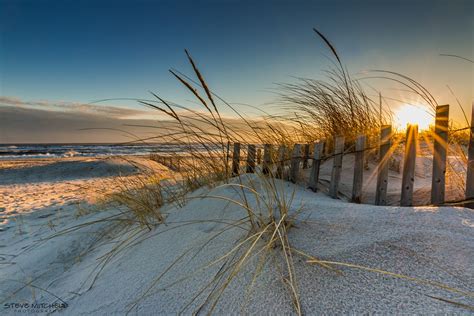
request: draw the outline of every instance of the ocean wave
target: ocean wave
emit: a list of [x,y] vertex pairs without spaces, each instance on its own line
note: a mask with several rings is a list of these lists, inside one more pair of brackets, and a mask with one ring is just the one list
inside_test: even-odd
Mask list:
[[95,145],[87,144],[68,145],[54,144],[27,144],[23,145],[0,145],[0,159],[4,160],[9,159],[36,158],[88,157],[96,157],[130,155],[145,155],[153,153],[185,153],[191,150],[206,150],[206,148],[200,144],[188,145],[184,146],[177,144],[161,144],[147,145],[137,144],[123,145],[113,144],[109,145],[99,144]]

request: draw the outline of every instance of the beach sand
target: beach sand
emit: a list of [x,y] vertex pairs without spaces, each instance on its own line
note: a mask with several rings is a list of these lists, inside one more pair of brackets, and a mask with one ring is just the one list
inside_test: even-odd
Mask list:
[[[121,240],[126,240],[134,231],[114,233],[108,224],[86,225],[81,229],[58,235],[63,230],[102,219],[117,213],[117,207],[96,208],[104,193],[114,191],[116,175],[131,176],[140,170],[152,168],[160,172],[169,172],[165,167],[142,158],[135,158],[133,165],[120,158],[70,158],[57,160],[2,161],[0,166],[0,286],[1,314],[16,314],[23,309],[10,305],[17,303],[67,303],[67,308],[57,308],[57,312],[67,315],[115,314],[177,314],[190,302],[184,313],[189,315],[198,308],[205,298],[206,290],[193,302],[192,297],[220,270],[220,265],[198,270],[231,249],[244,235],[240,228],[229,229],[211,242],[206,242],[226,225],[215,220],[236,220],[245,215],[245,210],[222,199],[202,198],[191,199],[183,208],[168,206],[163,211],[167,213],[166,224],[149,231],[145,229],[140,234],[140,242],[111,259],[98,278],[93,281],[103,257]],[[295,248],[324,260],[346,262],[438,282],[474,295],[474,212],[470,209],[447,207],[382,207],[352,204],[327,197],[324,193],[312,193],[303,185],[276,181],[293,199],[292,210],[304,209],[295,228],[290,231],[290,242]],[[308,314],[363,313],[403,314],[470,313],[469,308],[439,300],[443,299],[474,306],[474,298],[431,286],[359,269],[340,267],[343,276],[306,262],[306,258],[295,256],[298,286],[303,312]],[[245,297],[258,260],[253,257],[224,293],[214,312],[218,314],[240,313],[281,314],[294,314],[290,297],[282,281],[282,264],[276,255],[265,266],[255,285],[249,300]],[[191,196],[206,195],[239,198],[232,187],[201,188]],[[242,176],[243,183],[252,182],[259,186],[258,176]],[[164,271],[168,271],[148,293],[148,288]],[[184,258],[169,271],[169,266],[186,251]],[[35,310],[29,312],[47,314],[55,309]],[[107,232],[107,238],[97,238]],[[181,278],[182,282],[170,285]],[[146,292],[146,297],[137,301]]]
[[1,208],[3,215],[22,214],[44,210],[66,207],[71,204],[86,203],[94,204],[98,197],[102,196],[107,192],[112,191],[116,188],[113,184],[117,176],[128,176],[144,170],[153,170],[164,173],[169,169],[142,156],[128,156],[126,157],[91,158],[65,158],[43,159],[9,160],[0,160],[0,186]]

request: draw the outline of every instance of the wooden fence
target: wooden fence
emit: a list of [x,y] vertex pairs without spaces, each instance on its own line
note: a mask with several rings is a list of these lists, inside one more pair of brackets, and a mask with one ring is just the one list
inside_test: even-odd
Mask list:
[[[321,163],[328,158],[333,157],[333,164],[328,193],[333,199],[338,197],[343,157],[344,155],[345,141],[343,137],[336,136],[331,140],[322,140],[313,144],[312,157],[310,157],[310,144],[295,144],[290,155],[290,149],[280,145],[275,155],[273,153],[274,147],[269,144],[264,144],[263,149],[262,173],[271,176],[283,179],[288,162],[289,166],[288,177],[284,179],[295,183],[299,181],[300,168],[309,168],[308,161],[312,161],[308,184],[309,188],[316,192],[318,187]],[[445,192],[448,139],[449,105],[437,106],[436,113],[434,135],[434,142],[431,191],[431,204],[436,205],[441,205],[445,203]],[[415,176],[416,152],[418,145],[418,125],[409,125],[406,132],[405,152],[403,165],[400,206],[412,206]],[[393,152],[392,141],[392,127],[388,125],[381,126],[380,137],[378,144],[379,160],[377,168],[377,178],[375,196],[375,205],[387,205],[388,173],[388,160]],[[355,142],[355,150],[351,152],[355,154],[353,183],[351,201],[355,203],[361,203],[364,165],[366,151],[375,149],[366,147],[367,139],[366,135],[360,135]],[[473,101],[468,154],[465,200],[474,200],[474,103]],[[247,145],[246,173],[252,173],[256,171],[256,145]],[[238,175],[240,167],[241,144],[236,142],[233,146],[232,175]],[[327,152],[329,146],[325,146],[325,142],[332,143],[333,153]],[[474,203],[465,203],[469,207],[474,208]]]

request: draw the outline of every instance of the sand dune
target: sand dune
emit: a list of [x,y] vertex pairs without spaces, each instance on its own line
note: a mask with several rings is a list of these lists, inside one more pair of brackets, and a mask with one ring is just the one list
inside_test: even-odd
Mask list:
[[32,160],[22,161],[14,163],[9,162],[9,168],[0,168],[0,185],[19,184],[46,182],[54,182],[70,180],[97,178],[115,176],[120,174],[127,175],[136,172],[136,168],[125,161],[117,158],[100,159],[94,158],[83,159],[73,158],[71,159],[56,159],[38,161]]
[[[0,299],[4,302],[67,302],[68,308],[57,310],[65,315],[124,314],[159,275],[180,255],[191,249],[181,262],[167,273],[148,295],[131,310],[132,314],[174,314],[180,311],[219,269],[218,265],[203,271],[173,286],[168,286],[174,281],[194,272],[231,249],[243,235],[241,228],[230,229],[201,249],[209,238],[220,231],[224,224],[212,220],[236,220],[245,214],[244,210],[224,200],[205,198],[193,199],[183,208],[166,207],[167,223],[150,232],[142,231],[143,241],[112,260],[90,289],[99,260],[117,241],[127,238],[128,234],[109,232],[110,236],[100,242],[98,236],[111,228],[103,223],[50,239],[52,235],[63,229],[116,214],[117,207],[94,212],[93,186],[104,185],[113,186],[114,176],[120,169],[133,173],[135,169],[113,159],[108,161],[70,160],[21,165],[1,171],[2,217],[0,240]],[[353,263],[435,281],[472,293],[474,248],[474,211],[461,208],[416,208],[382,207],[350,204],[308,191],[304,186],[278,182],[289,196],[294,194],[293,211],[304,207],[296,226],[290,233],[291,244],[297,249],[326,260]],[[297,258],[296,269],[303,311],[308,314],[335,313],[392,313],[466,313],[467,309],[429,297],[439,297],[474,306],[472,299],[433,287],[356,269],[342,268],[344,274],[340,275],[307,263],[303,257]],[[243,308],[246,290],[257,264],[252,259],[225,293],[214,313],[220,314],[239,313],[293,313],[291,301],[281,280],[281,264],[277,256],[268,262],[257,281],[251,298]],[[194,193],[235,198],[239,196],[231,187],[218,187],[214,189],[201,189]],[[204,300],[202,295],[184,311],[189,315]],[[86,215],[76,218],[78,205],[90,210]],[[243,182],[252,180],[258,185],[259,179],[252,175],[243,177]],[[49,175],[29,175],[31,171],[52,171]],[[142,166],[153,167],[155,163],[142,161]],[[12,309],[4,309],[5,314],[15,314]],[[179,225],[194,220],[194,225]]]
[[[27,213],[40,211],[46,214],[53,214],[69,206],[75,206],[83,204],[94,204],[98,198],[102,196],[105,191],[110,191],[116,188],[114,184],[116,175],[129,176],[135,174],[140,170],[154,170],[166,172],[166,168],[152,161],[138,157],[125,158],[114,157],[110,158],[73,158],[0,161],[0,211],[3,215],[0,220],[5,224],[10,221],[9,216],[22,215]],[[2,231],[7,228],[1,227]]]

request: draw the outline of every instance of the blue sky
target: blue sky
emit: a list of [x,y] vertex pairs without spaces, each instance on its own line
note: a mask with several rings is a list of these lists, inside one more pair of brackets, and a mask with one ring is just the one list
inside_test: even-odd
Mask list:
[[[325,46],[315,36],[311,29],[316,26],[334,43],[351,72],[377,68],[403,72],[422,82],[443,101],[450,102],[445,84],[450,85],[468,109],[473,96],[473,72],[471,64],[439,56],[440,52],[454,54],[474,59],[474,5],[472,1],[445,0],[441,1],[371,1],[230,1],[106,1],[0,0],[0,95],[27,100],[55,100],[87,103],[98,99],[121,97],[146,97],[149,89],[166,98],[180,102],[191,98],[170,75],[167,71],[171,66],[190,74],[183,49],[189,49],[213,89],[229,101],[259,105],[275,101],[276,97],[271,91],[275,82],[292,82],[292,76],[319,77],[322,71],[330,64],[325,56],[329,54]],[[134,103],[113,102],[118,104],[136,107]]]

